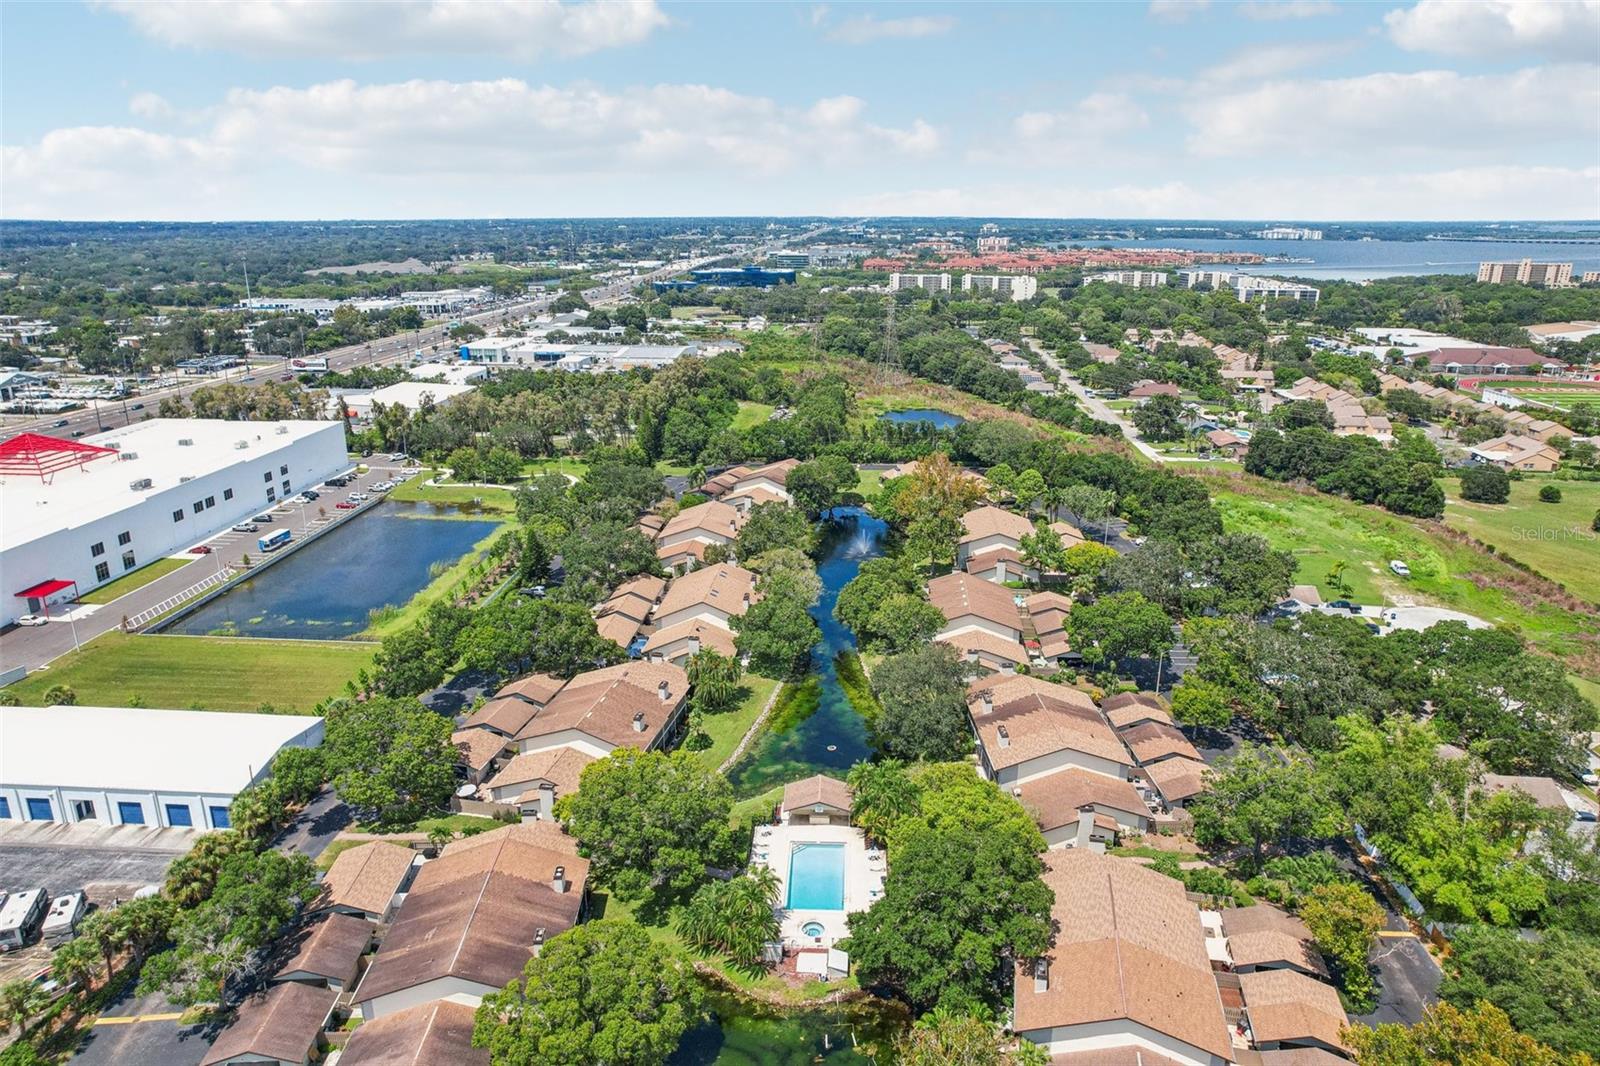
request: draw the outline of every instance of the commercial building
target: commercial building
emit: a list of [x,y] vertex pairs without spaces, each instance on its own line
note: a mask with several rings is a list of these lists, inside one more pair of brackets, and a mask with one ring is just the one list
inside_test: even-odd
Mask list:
[[1128,270],[1103,272],[1084,276],[1082,280],[1083,284],[1096,283],[1104,283],[1117,284],[1135,288],[1144,288],[1163,287],[1168,284],[1169,276],[1165,271],[1155,271]]
[[372,390],[340,392],[336,394],[352,417],[363,419],[370,417],[376,407],[399,407],[415,412],[429,407],[442,405],[460,396],[474,391],[476,386],[468,384],[452,384],[427,381],[405,381]]
[[637,367],[660,368],[685,356],[699,354],[699,346],[695,344],[671,345],[561,344],[526,338],[497,337],[484,339],[462,347],[460,353],[462,359],[489,367],[511,367],[533,369],[556,369],[574,372],[604,373],[621,371]]
[[1600,321],[1580,320],[1576,321],[1538,324],[1527,327],[1527,332],[1533,342],[1543,344],[1559,342],[1576,343],[1596,334],[1600,334]]
[[914,273],[893,273],[890,277],[890,291],[918,289],[931,292],[951,292],[951,275],[947,273],[928,274]]
[[1011,244],[1011,237],[1005,236],[988,235],[990,236],[980,236],[977,241],[977,250],[979,254],[1000,253],[1009,251]]
[[787,269],[805,269],[811,265],[811,257],[808,252],[800,251],[785,250],[772,252],[767,255],[766,262],[770,268]]
[[197,419],[152,419],[74,441],[26,433],[0,444],[0,571],[6,584],[0,591],[0,625],[86,591],[165,556],[174,554],[350,466],[339,421],[246,422]]
[[465,362],[428,362],[410,368],[409,373],[414,380],[423,381],[437,380],[452,385],[467,385],[481,380],[487,376],[487,368]]
[[662,281],[653,283],[654,289],[658,292],[693,288],[701,285],[723,287],[770,287],[782,284],[795,284],[796,272],[792,269],[771,269],[753,265],[747,265],[739,268],[712,268],[692,270],[688,279]]
[[1477,281],[1481,283],[1496,284],[1518,283],[1547,288],[1568,287],[1572,285],[1572,263],[1539,263],[1526,258],[1516,262],[1481,262],[1478,270]]
[[216,830],[229,827],[229,806],[236,794],[266,777],[278,752],[288,747],[314,747],[322,742],[322,717],[81,706],[0,707],[0,818],[26,821],[91,822]]
[[995,292],[1008,296],[1015,302],[1027,300],[1036,295],[1038,286],[1037,279],[1031,275],[967,274],[962,276],[961,287],[963,292]]

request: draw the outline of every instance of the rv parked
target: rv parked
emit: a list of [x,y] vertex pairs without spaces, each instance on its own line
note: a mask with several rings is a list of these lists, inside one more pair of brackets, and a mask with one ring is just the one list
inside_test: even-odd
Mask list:
[[81,891],[74,891],[57,897],[51,901],[42,926],[42,937],[46,943],[53,944],[65,941],[75,935],[76,927],[84,913],[86,905],[85,894]]
[[41,887],[11,894],[0,908],[0,952],[20,949],[31,943],[38,931],[48,905],[48,895]]

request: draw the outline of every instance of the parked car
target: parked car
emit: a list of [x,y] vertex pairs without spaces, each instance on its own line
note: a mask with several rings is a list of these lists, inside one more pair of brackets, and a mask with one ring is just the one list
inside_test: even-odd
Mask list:
[[267,513],[263,513],[255,516],[250,520],[255,523],[265,524],[273,522],[273,518],[271,514]]
[[252,522],[246,522],[237,524],[231,527],[231,531],[241,533],[254,533],[259,530],[259,526]]
[[1388,565],[1392,572],[1398,576],[1405,577],[1410,576],[1410,570],[1406,563],[1400,560],[1391,560]]
[[336,509],[347,510],[355,509],[358,505],[355,503],[348,501],[340,501],[335,504]]
[[80,438],[86,435],[87,430],[83,429],[74,430],[71,435],[74,438]]
[[371,498],[366,492],[353,492],[348,495],[347,499],[352,502],[363,502]]
[[143,402],[133,404],[131,408],[133,410],[140,410],[144,409],[145,405]]
[[58,419],[53,424],[53,428],[59,428],[67,426],[69,424],[69,420],[65,419]]
[[188,554],[204,555],[211,554],[213,550],[211,546],[202,544],[193,547],[188,550]]
[[320,494],[313,490],[306,490],[301,495],[308,501],[313,501],[319,498]]
[[1591,809],[1582,809],[1574,812],[1574,820],[1584,822],[1597,822],[1597,815],[1595,811]]
[[77,925],[83,915],[86,905],[86,897],[82,891],[73,891],[56,897],[51,901],[42,926],[43,939],[48,943],[58,943],[71,938],[75,933]]
[[388,457],[391,462],[401,462],[405,461],[407,457],[405,453],[401,452],[397,452],[389,455]]
[[34,614],[27,614],[17,618],[16,623],[20,626],[41,626],[47,624],[48,618],[42,615]]
[[346,486],[350,483],[350,478],[343,476],[338,476],[327,479],[325,483],[327,486],[342,487]]
[[1591,772],[1582,774],[1580,779],[1583,784],[1591,787],[1600,786],[1600,775]]
[[1347,611],[1352,614],[1361,614],[1361,608],[1359,605],[1347,600],[1342,599],[1329,602],[1327,606],[1332,609]]

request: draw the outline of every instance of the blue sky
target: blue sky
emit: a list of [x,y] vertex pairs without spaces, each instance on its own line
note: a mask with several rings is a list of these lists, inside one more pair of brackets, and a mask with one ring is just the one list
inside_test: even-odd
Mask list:
[[519,3],[382,0],[360,3],[106,1],[95,3],[8,3],[0,16],[0,108],[4,149],[0,209],[5,217],[159,219],[730,214],[927,214],[1321,219],[1600,218],[1600,0],[1336,4],[1319,0],[1074,5]]

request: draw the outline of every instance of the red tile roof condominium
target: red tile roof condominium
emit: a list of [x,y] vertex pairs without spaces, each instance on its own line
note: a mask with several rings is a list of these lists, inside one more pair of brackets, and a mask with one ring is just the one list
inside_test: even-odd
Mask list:
[[1130,1044],[1139,1025],[1226,1062],[1235,1058],[1196,907],[1188,901],[1182,884],[1126,859],[1100,855],[1086,849],[1049,852],[1044,880],[1056,895],[1052,913],[1057,930],[1053,946],[1039,963],[1023,959],[1016,965],[1014,1027],[1018,1033],[1049,1031],[1052,1039],[1071,1038],[1071,1027],[1084,1026],[1084,1038],[1103,1048],[1119,1023],[1129,1023]]

